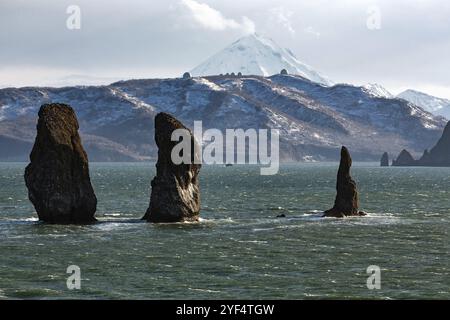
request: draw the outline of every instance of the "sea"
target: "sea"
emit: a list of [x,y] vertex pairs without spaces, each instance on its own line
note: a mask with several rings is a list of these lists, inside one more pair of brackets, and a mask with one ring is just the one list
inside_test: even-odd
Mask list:
[[419,299],[450,299],[450,168],[400,167],[380,168],[378,163],[355,163],[351,172],[359,187],[361,208],[368,216],[339,219],[321,217],[323,211],[333,206],[338,163],[281,164],[279,174],[262,177],[258,166],[236,165],[229,167],[203,165],[200,174],[201,200],[201,220],[196,223],[152,224],[141,220],[149,204],[150,182],[155,173],[155,163],[90,163],[91,178],[98,200],[97,223],[86,225],[50,225],[38,221],[36,212],[29,201],[23,175],[26,163],[0,163],[0,299]]

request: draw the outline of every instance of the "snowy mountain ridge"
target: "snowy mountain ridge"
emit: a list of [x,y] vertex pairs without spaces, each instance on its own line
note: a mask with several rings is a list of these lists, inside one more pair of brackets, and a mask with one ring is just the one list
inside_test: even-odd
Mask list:
[[385,98],[394,98],[394,95],[392,94],[385,88],[381,85],[376,83],[370,83],[363,86],[363,88],[370,94],[371,94],[376,97]]
[[393,155],[404,148],[418,154],[436,143],[446,123],[443,118],[435,117],[418,106],[401,99],[392,99],[376,97],[364,88],[342,84],[329,87],[308,80],[300,76],[278,74],[270,77],[254,76],[218,76],[189,78],[128,80],[97,87],[90,86],[57,88],[33,87],[0,89],[0,160],[23,161],[27,159],[34,139],[37,113],[42,103],[57,102],[67,103],[75,109],[79,120],[82,139],[91,161],[135,161],[155,158],[157,150],[154,140],[154,116],[159,112],[171,113],[191,128],[195,120],[203,120],[203,129],[216,128],[224,132],[228,128],[278,129],[280,133],[280,156],[282,161],[304,161],[337,160],[341,145],[349,147],[356,160],[377,160],[386,151]]
[[436,115],[442,116],[450,120],[450,100],[433,96],[416,90],[409,89],[404,91],[397,95],[398,98],[404,99],[416,105],[421,107],[425,110]]

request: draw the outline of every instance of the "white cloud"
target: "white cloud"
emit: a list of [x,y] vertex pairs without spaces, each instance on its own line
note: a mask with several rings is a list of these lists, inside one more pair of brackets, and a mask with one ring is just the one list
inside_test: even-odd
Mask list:
[[284,27],[291,35],[294,35],[296,31],[295,30],[292,25],[291,18],[293,16],[293,12],[289,10],[288,10],[284,7],[278,7],[270,9],[271,18],[277,23]]
[[244,15],[241,19],[241,23],[233,19],[227,18],[219,11],[209,6],[209,5],[192,0],[181,0],[181,4],[188,9],[191,16],[194,21],[202,27],[206,29],[217,31],[222,31],[228,29],[240,29],[246,33],[255,33],[255,26],[254,22]]
[[309,34],[311,34],[318,38],[321,35],[320,32],[316,31],[312,26],[308,26],[308,27],[304,29],[305,32]]

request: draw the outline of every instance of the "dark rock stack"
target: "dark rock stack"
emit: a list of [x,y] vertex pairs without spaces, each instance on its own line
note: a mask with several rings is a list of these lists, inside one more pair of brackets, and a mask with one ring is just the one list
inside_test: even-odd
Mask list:
[[382,157],[380,161],[381,168],[382,167],[388,167],[389,165],[389,156],[387,152],[385,152],[382,156]]
[[418,165],[418,163],[407,150],[403,149],[401,152],[397,158],[397,159],[393,161],[392,166],[414,166]]
[[78,121],[72,108],[64,104],[45,104],[40,108],[35,143],[30,156],[31,163],[25,168],[25,180],[29,193],[29,198],[36,210],[40,220],[51,223],[89,223],[95,221],[94,215],[96,210],[97,200],[90,181],[87,155],[82,146],[78,131]]
[[[198,221],[200,209],[200,196],[198,176],[201,166],[200,164],[195,164],[193,161],[198,159],[198,146],[191,131],[185,127],[182,123],[170,115],[165,113],[159,113],[155,118],[155,140],[158,147],[158,158],[156,166],[157,171],[155,176],[151,183],[152,186],[150,204],[144,217],[147,221],[160,223],[169,222]],[[173,164],[171,157],[172,148],[179,142],[175,141],[171,141],[172,132],[177,129],[182,129],[187,130],[191,139],[191,163]]]
[[340,164],[337,177],[337,194],[334,207],[331,209],[324,212],[324,217],[335,217],[358,216],[366,215],[363,212],[359,211],[359,204],[357,187],[355,182],[350,175],[350,170],[352,163],[351,157],[346,147],[342,147]]

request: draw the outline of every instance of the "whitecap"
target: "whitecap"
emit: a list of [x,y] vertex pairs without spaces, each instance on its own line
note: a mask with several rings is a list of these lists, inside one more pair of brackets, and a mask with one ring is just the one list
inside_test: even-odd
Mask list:
[[269,210],[274,211],[285,210],[283,207],[279,206],[275,207],[270,207]]
[[274,230],[277,229],[273,227],[271,228],[256,228],[252,229],[253,232],[268,231]]
[[35,217],[30,217],[28,218],[10,219],[0,219],[0,223],[6,223],[4,224],[13,223],[26,223],[33,222],[31,223],[39,222],[39,219]]
[[111,231],[119,229],[124,229],[129,228],[134,226],[134,224],[129,222],[101,222],[103,223],[95,224],[94,226],[95,228],[100,230],[103,231]]
[[37,222],[40,220],[36,217],[29,217],[31,218],[20,219],[20,221],[26,221],[33,222]]
[[244,243],[248,243],[263,244],[267,244],[268,242],[269,241],[257,240],[240,240],[237,242]]
[[8,298],[2,289],[0,289],[0,299],[4,299]]
[[232,218],[228,217],[226,218],[199,218],[199,221],[197,222],[204,223],[235,223],[235,222]]
[[221,291],[206,289],[194,288],[190,288],[190,287],[187,289],[194,291],[202,292],[213,293],[220,293]]

